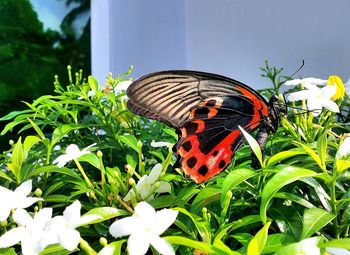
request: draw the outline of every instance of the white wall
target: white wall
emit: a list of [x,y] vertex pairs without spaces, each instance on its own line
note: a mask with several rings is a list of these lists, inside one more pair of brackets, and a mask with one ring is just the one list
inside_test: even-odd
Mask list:
[[[246,83],[256,88],[262,88],[270,85],[268,81],[260,77],[259,67],[263,65],[266,58],[272,64],[286,69],[285,74],[290,76],[301,64],[301,60],[305,59],[305,66],[298,75],[326,78],[331,74],[338,74],[345,80],[350,77],[350,0],[296,0],[292,1],[270,0],[222,0],[218,1],[208,0],[109,0],[109,23],[102,24],[99,20],[104,13],[92,17],[92,22],[109,28],[109,43],[93,36],[92,40],[99,43],[100,47],[91,50],[98,52],[110,47],[110,60],[109,69],[97,70],[94,66],[103,66],[104,58],[98,53],[93,53],[93,74],[103,78],[109,71],[123,74],[131,64],[135,66],[134,77],[158,70],[183,68],[208,71],[226,75]],[[91,0],[95,2],[107,0]]]

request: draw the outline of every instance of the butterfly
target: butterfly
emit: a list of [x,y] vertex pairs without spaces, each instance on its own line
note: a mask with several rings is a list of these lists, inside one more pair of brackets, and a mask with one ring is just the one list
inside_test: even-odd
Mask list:
[[182,70],[171,70],[148,74],[134,81],[127,89],[128,102],[127,107],[135,114],[160,121],[177,130],[178,140],[173,149],[178,156],[176,164],[180,166],[183,172],[197,183],[202,183],[227,168],[236,152],[245,141],[244,137],[238,126],[250,133],[258,129],[257,140],[264,154],[269,132],[276,132],[281,119],[281,106],[277,96],[272,96],[269,101],[252,88],[238,81],[220,75],[196,71]]

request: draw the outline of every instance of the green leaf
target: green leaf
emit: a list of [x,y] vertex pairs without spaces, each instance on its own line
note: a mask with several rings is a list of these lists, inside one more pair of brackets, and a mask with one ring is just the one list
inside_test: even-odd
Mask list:
[[321,169],[324,169],[322,163],[322,162],[318,154],[312,149],[306,145],[299,143],[298,143],[314,160],[318,165]]
[[315,208],[315,206],[305,199],[297,195],[291,193],[285,192],[279,192],[275,194],[276,199],[277,198],[279,198],[292,201],[292,202],[297,203],[307,208]]
[[317,151],[321,162],[322,168],[323,169],[327,168],[326,167],[327,148],[327,132],[324,132],[319,138],[317,141]]
[[28,110],[18,111],[13,111],[4,116],[0,118],[0,121],[4,121],[12,119],[19,115],[27,113],[31,112],[30,113],[34,112],[30,109],[26,109]]
[[233,251],[229,253],[223,250],[217,249],[208,243],[201,242],[193,240],[190,239],[185,237],[179,236],[166,236],[165,239],[172,244],[182,245],[185,246],[190,247],[198,251],[202,251],[207,253],[210,254],[231,255],[238,255],[241,254]]
[[311,238],[305,239],[297,243],[293,243],[286,246],[284,246],[277,251],[274,255],[286,255],[307,254],[320,254],[320,250],[318,246],[319,243],[325,239],[324,237],[315,237]]
[[262,229],[257,232],[257,233],[250,242],[249,242],[247,251],[247,255],[259,255],[261,254],[263,249],[265,246],[267,239],[268,233],[268,229],[271,224],[271,222],[267,222]]
[[225,179],[222,186],[221,204],[222,206],[225,200],[225,197],[228,191],[232,190],[232,189],[244,181],[258,174],[257,173],[257,172],[250,169],[241,168],[233,171],[228,174]]
[[72,169],[63,167],[61,168],[57,167],[57,165],[48,165],[50,166],[45,166],[37,168],[28,174],[28,178],[30,178],[34,176],[36,176],[42,173],[51,173],[55,172],[70,176],[76,179],[82,180],[82,179],[79,174],[78,174]]
[[23,149],[25,157],[26,158],[32,146],[33,146],[42,140],[39,137],[35,136],[27,136],[24,141],[23,144]]
[[121,240],[110,243],[101,250],[99,251],[98,255],[121,255],[122,253],[121,251],[123,243],[127,242],[126,241],[126,239],[122,239],[124,240]]
[[266,184],[262,192],[262,199],[260,207],[260,212],[261,218],[264,223],[267,221],[266,210],[267,212],[268,205],[271,200],[278,191],[283,187],[295,181],[308,177],[316,176],[318,173],[307,169],[290,166],[287,166],[275,174]]
[[0,254],[3,255],[17,255],[17,254],[14,248],[0,248]]
[[189,212],[185,209],[183,208],[177,207],[172,209],[176,210],[189,217],[196,227],[201,237],[204,242],[210,242],[211,240],[211,232],[207,223],[202,218],[195,214],[193,214]]
[[97,92],[99,87],[98,84],[97,80],[92,76],[90,74],[88,77],[88,82],[89,86],[91,89],[92,90],[96,93]]
[[47,246],[41,253],[40,251],[40,255],[66,255],[79,251],[79,249],[77,248],[71,251],[69,251],[64,248],[59,244],[54,244]]
[[93,224],[97,223],[116,217],[124,215],[128,215],[130,214],[126,211],[111,207],[101,207],[97,208],[94,208],[89,211],[83,215],[82,214],[81,220],[84,221],[84,225],[89,224]]
[[37,124],[33,122],[30,118],[27,118],[27,119],[35,130],[42,140],[46,139],[45,138],[45,136],[41,129],[39,128]]
[[218,201],[220,198],[221,193],[221,189],[217,188],[210,187],[206,187],[200,191],[192,203],[191,210],[189,210],[193,213],[197,214],[206,206],[210,203],[215,202],[213,201]]
[[300,238],[301,240],[310,237],[315,233],[321,229],[334,219],[337,216],[328,212],[323,209],[317,208],[310,208],[312,209],[307,209],[304,211],[303,220],[303,229]]
[[92,153],[88,153],[90,154],[86,154],[78,158],[79,161],[83,162],[87,162],[93,166],[99,169],[100,169],[100,161],[96,154]]
[[278,233],[276,234],[272,234],[267,236],[267,240],[264,248],[262,253],[264,254],[268,253],[272,253],[276,251],[280,248],[284,246],[283,241],[284,237],[285,239],[285,234]]
[[64,125],[60,125],[55,129],[54,130],[52,134],[52,145],[56,144],[59,141],[68,133],[73,130],[75,130],[83,127],[83,125],[76,125],[62,124]]
[[332,247],[335,248],[341,248],[346,249],[350,251],[350,238],[344,238],[342,239],[336,239],[320,244],[319,245],[320,248]]
[[137,140],[135,136],[131,135],[120,135],[116,137],[125,144],[132,148],[134,150],[138,153],[139,151],[137,144]]
[[13,181],[15,181],[9,177],[6,173],[1,170],[0,173],[0,178],[3,178],[8,180],[12,182]]
[[267,163],[267,167],[271,166],[285,159],[293,157],[293,156],[305,154],[305,152],[300,150],[301,149],[297,150],[293,149],[294,150],[283,151],[276,154],[271,157],[270,158]]

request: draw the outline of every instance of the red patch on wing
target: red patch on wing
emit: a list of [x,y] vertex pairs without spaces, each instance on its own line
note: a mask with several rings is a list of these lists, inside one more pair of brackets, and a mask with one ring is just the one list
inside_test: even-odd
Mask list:
[[[218,142],[218,144],[207,154],[202,153],[199,147],[200,144],[196,135],[191,135],[182,139],[177,153],[181,157],[180,161],[183,170],[186,175],[192,179],[197,183],[201,183],[204,181],[209,179],[220,172],[228,166],[233,155],[233,151],[231,149],[231,144],[235,142],[235,141],[241,133],[238,129],[230,133],[224,140]],[[188,147],[190,149],[188,152]]]

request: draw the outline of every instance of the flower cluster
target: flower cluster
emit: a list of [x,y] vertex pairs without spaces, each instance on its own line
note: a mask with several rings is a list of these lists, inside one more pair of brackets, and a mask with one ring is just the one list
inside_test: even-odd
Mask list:
[[[0,209],[1,221],[6,220],[10,215],[10,211],[14,210],[12,217],[13,221],[17,224],[17,227],[11,229],[0,237],[0,248],[5,248],[10,247],[20,242],[23,255],[31,255],[38,254],[45,249],[48,245],[57,243],[66,249],[72,251],[77,248],[81,238],[79,232],[76,228],[89,224],[99,218],[99,215],[91,214],[80,216],[81,205],[78,199],[64,210],[63,215],[52,217],[53,212],[52,208],[44,208],[39,210],[33,216],[23,209],[42,199],[39,198],[27,197],[31,191],[33,181],[29,180],[20,185],[15,191],[12,191],[0,186],[0,201],[2,206]],[[146,202],[140,202],[135,207],[134,215],[114,222],[110,227],[110,231],[111,235],[117,238],[128,235],[130,235],[128,242],[128,250],[131,255],[142,254],[146,254],[150,244],[162,254],[175,254],[171,245],[164,239],[159,236],[176,220],[178,212],[170,209],[165,209],[157,211]]]
[[[332,112],[339,113],[339,107],[333,100],[340,98],[344,95],[344,85],[341,79],[337,76],[330,76],[328,80],[324,80],[316,78],[312,78],[296,79],[285,82],[285,86],[295,86],[300,85],[303,90],[291,93],[287,98],[288,101],[293,101],[306,100],[308,110],[311,111],[314,116],[319,116],[321,112],[323,107]],[[318,86],[322,86],[321,88]]]

